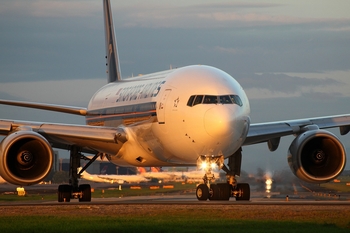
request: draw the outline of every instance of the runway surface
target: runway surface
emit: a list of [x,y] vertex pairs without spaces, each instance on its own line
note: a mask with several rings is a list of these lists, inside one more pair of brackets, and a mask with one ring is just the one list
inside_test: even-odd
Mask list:
[[350,201],[328,200],[317,201],[308,199],[292,199],[270,198],[253,198],[249,201],[237,201],[233,198],[230,199],[230,201],[198,201],[194,195],[191,194],[187,195],[176,195],[142,196],[137,196],[117,198],[92,198],[92,202],[80,202],[76,199],[72,199],[71,202],[61,203],[56,202],[58,201],[35,201],[21,202],[1,203],[0,201],[0,206],[29,206],[33,205],[37,206],[68,205],[138,205],[296,205],[339,206],[341,205],[350,207]]
[[[279,221],[317,223],[322,224],[326,223],[335,225],[339,227],[345,228],[350,226],[349,218],[350,214],[350,200],[349,196],[342,196],[341,199],[330,196],[328,197],[318,197],[306,192],[299,192],[297,196],[293,193],[287,199],[285,194],[273,193],[269,194],[270,198],[263,192],[251,192],[251,201],[237,201],[233,198],[228,201],[198,201],[194,192],[183,194],[170,194],[143,196],[92,198],[92,202],[80,202],[76,199],[72,199],[70,203],[59,203],[55,200],[24,201],[8,202],[0,200],[0,219],[14,216],[19,219],[26,219],[35,216],[41,217],[44,219],[59,217],[61,222],[67,219],[73,219],[79,216],[84,219],[89,217],[93,219],[105,218],[118,220],[122,217],[124,219],[135,219],[143,221],[151,216],[152,219],[163,219],[164,222],[170,219],[180,219],[184,221],[191,219],[214,221],[228,219],[233,222],[244,220],[251,221],[270,221],[281,222]],[[57,185],[51,185],[47,186],[39,186],[28,188],[32,189],[38,188],[47,192],[51,192],[50,196],[57,192]]]
[[[98,204],[152,204],[181,205],[350,205],[350,201],[325,201],[303,200],[287,200],[289,201],[274,198],[270,199],[258,198],[253,198],[249,201],[237,201],[233,198],[230,199],[230,201],[198,201],[194,195],[176,195],[172,196],[166,195],[168,196],[139,196],[135,197],[115,198],[108,198],[109,200],[102,198],[97,198],[93,199],[91,203]],[[73,202],[77,200],[73,200]]]
[[[194,192],[186,194],[164,194],[145,196],[113,197],[103,198],[102,194],[100,198],[92,198],[92,202],[80,202],[76,199],[71,199],[71,202],[63,203],[58,203],[56,200],[52,201],[43,200],[37,201],[21,201],[5,202],[0,200],[0,206],[24,206],[37,205],[41,206],[58,205],[140,205],[138,204],[147,205],[234,205],[312,205],[323,205],[328,206],[332,205],[335,206],[337,205],[350,206],[350,193],[346,193],[341,196],[337,195],[331,195],[326,193],[320,194],[307,191],[300,191],[296,194],[282,194],[278,192],[273,192],[268,194],[264,192],[251,192],[251,201],[236,201],[234,197],[227,201],[198,201]],[[57,185],[38,185],[26,187],[26,190],[30,192],[42,192],[54,194],[57,193]],[[0,185],[0,191],[2,192],[6,190],[15,190],[15,186],[9,185]],[[97,188],[109,187],[101,184],[95,184],[95,188]]]

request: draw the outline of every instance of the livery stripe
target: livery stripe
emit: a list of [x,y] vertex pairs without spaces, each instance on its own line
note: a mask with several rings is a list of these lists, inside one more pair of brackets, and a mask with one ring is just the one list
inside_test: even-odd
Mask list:
[[94,110],[89,110],[86,117],[86,122],[90,125],[96,125],[97,122],[99,126],[100,125],[105,125],[106,122],[111,121],[120,121],[135,122],[143,120],[148,117],[156,116],[156,102],[150,102],[146,103],[132,105],[105,108]]

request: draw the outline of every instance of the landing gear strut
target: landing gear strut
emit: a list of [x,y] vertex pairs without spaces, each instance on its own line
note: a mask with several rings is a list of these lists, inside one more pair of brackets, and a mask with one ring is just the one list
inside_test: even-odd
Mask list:
[[86,184],[78,185],[78,178],[80,177],[77,171],[78,167],[80,167],[80,157],[81,159],[82,155],[80,152],[80,148],[75,146],[74,145],[71,149],[70,154],[70,158],[69,181],[69,185],[65,184],[63,185],[59,185],[58,190],[58,202],[70,202],[71,198],[79,199],[79,202],[90,202],[91,200],[91,188],[89,184]]
[[[211,200],[229,200],[230,197],[235,197],[237,201],[248,200],[250,199],[250,188],[249,184],[245,183],[237,183],[236,176],[240,176],[242,152],[241,148],[228,158],[228,167],[223,163],[224,159],[223,156],[201,156],[198,160],[198,164],[205,164],[210,166],[200,166],[205,169],[205,174],[203,178],[204,183],[197,186],[196,193],[197,199],[204,201],[208,199]],[[210,173],[213,167],[212,164],[214,164],[223,169],[226,173],[227,182],[225,183],[210,184],[210,180],[214,180],[214,175]]]

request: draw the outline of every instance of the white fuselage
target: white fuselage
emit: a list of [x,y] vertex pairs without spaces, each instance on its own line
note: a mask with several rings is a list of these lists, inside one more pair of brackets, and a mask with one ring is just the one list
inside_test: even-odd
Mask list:
[[250,120],[249,116],[250,110],[248,99],[243,89],[235,79],[226,73],[213,67],[197,65],[167,71],[111,83],[101,88],[91,99],[88,107],[87,124],[122,128],[126,131],[128,136],[127,141],[120,150],[113,153],[109,150],[109,158],[111,162],[121,165],[150,166],[163,166],[175,164],[194,165],[200,155],[213,156],[218,156],[222,155],[226,158],[240,148],[246,137],[249,128]]

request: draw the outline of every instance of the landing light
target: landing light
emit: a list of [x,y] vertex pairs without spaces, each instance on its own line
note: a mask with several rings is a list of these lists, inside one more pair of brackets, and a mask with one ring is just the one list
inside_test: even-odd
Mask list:
[[271,191],[273,180],[271,178],[267,178],[265,182],[266,187],[265,185],[266,193],[270,193]]
[[267,179],[265,183],[267,184],[265,185],[271,185],[272,183],[272,179],[268,178],[270,179]]
[[197,166],[198,168],[206,171],[209,170],[217,169],[221,169],[223,165],[224,157],[222,156],[200,156],[197,160]]
[[216,169],[218,167],[216,163],[214,162],[212,162],[202,161],[199,165],[198,167],[203,170],[206,170],[210,168],[211,169]]
[[200,169],[205,170],[209,168],[209,164],[205,161],[201,161],[203,162],[200,162],[199,167]]

